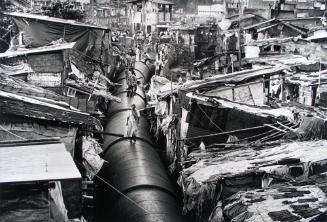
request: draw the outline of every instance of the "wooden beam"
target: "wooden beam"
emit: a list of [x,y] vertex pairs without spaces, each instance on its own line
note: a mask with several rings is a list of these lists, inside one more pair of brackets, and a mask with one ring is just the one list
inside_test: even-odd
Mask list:
[[288,132],[284,130],[277,127],[273,126],[269,124],[264,124],[264,125],[276,130],[282,132],[286,133]]

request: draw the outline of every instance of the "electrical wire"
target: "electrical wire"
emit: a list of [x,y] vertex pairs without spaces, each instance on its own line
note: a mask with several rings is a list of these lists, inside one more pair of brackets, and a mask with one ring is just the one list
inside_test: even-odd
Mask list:
[[[93,176],[97,178],[101,181],[106,185],[121,195],[126,199],[129,201],[137,207],[145,212],[145,213],[150,214],[151,214],[150,212],[145,209],[145,208],[141,206],[136,202],[127,196],[116,188],[101,177],[96,174]],[[80,163],[75,161],[76,163],[82,167],[90,172],[91,171],[87,169]],[[106,162],[108,163],[107,160]]]
[[206,117],[210,122],[211,123],[218,129],[223,132],[225,131],[223,130],[222,130],[219,126],[214,123],[208,115],[201,107],[198,103],[196,103],[199,108],[201,111]]
[[0,128],[4,131],[22,140],[27,141],[27,139],[16,134],[11,132],[0,125]]

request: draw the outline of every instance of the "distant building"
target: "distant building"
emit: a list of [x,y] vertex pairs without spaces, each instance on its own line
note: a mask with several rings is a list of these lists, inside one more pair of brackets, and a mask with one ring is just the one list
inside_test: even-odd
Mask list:
[[219,21],[223,18],[226,13],[226,8],[224,3],[223,0],[220,4],[204,5],[198,5],[197,10],[197,17],[201,18],[201,19]]
[[[33,5],[35,4],[46,5],[50,4],[51,3],[56,2],[59,0],[30,0],[29,2]],[[61,2],[77,3],[82,4],[90,4],[91,0],[60,0],[58,1]]]
[[93,6],[89,4],[85,6],[85,10],[87,15],[87,20],[93,23],[94,24],[108,27],[113,28],[117,28],[121,29],[126,28],[127,24],[126,10],[127,8],[123,6],[119,5],[107,4],[103,3],[101,4],[98,3],[97,5]]
[[225,12],[225,9],[224,4],[216,4],[212,5],[199,5],[198,8],[198,12],[197,12],[199,16],[205,16],[214,17],[218,15],[216,14],[221,14]]
[[275,0],[225,0],[226,4],[227,12],[228,15],[233,15],[241,13],[254,13],[268,19],[271,17],[271,9],[276,5]]
[[314,1],[310,0],[286,0],[276,4],[276,8],[273,8],[272,15],[277,18],[284,19],[302,18],[315,17],[319,17],[323,16],[326,7],[325,4],[325,0],[318,0]]
[[172,22],[173,14],[173,10],[172,10],[174,3],[169,2],[164,0],[134,0],[129,2],[128,9],[128,17],[130,18],[129,22],[132,26],[133,31],[139,31],[137,30],[149,32],[156,30],[158,25],[163,26],[161,25],[166,25]]

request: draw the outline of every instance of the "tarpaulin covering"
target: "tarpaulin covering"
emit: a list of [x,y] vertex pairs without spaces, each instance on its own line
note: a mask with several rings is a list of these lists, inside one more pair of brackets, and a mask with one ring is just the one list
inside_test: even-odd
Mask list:
[[62,38],[63,39],[68,42],[76,42],[75,46],[74,48],[80,51],[85,52],[95,46],[96,39],[102,37],[103,30],[98,30],[91,28],[80,26],[75,26],[67,24],[52,22],[48,21],[31,19],[27,18],[19,17],[12,17],[19,30],[24,32],[24,43],[31,47],[39,47],[43,46],[48,45],[52,42]]
[[301,139],[305,140],[314,139],[326,139],[327,137],[327,129],[326,122],[324,119],[316,117],[302,117],[302,122],[297,130],[295,131]]

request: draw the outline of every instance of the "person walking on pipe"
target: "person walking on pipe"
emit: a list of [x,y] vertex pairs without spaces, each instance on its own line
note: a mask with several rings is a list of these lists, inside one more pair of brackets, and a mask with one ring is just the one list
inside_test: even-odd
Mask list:
[[131,138],[130,139],[130,142],[136,142],[136,135],[138,128],[139,121],[140,115],[136,108],[135,104],[134,103],[131,107],[131,109],[128,113],[126,125],[127,125],[127,137]]

